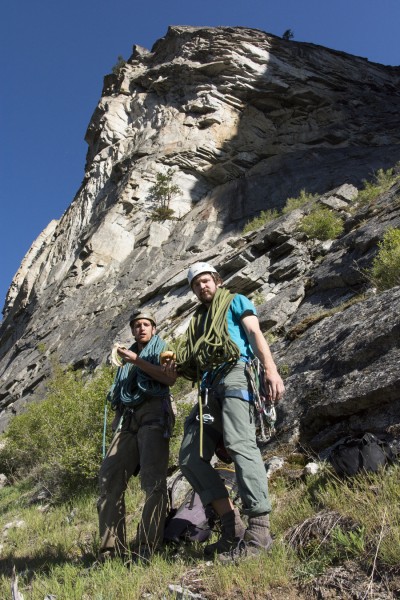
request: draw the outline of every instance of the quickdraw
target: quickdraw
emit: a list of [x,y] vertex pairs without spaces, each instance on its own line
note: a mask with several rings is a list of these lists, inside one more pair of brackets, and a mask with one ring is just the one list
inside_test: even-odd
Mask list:
[[258,358],[256,358],[246,363],[246,373],[248,377],[253,395],[256,417],[256,426],[259,430],[258,438],[263,442],[268,442],[275,433],[276,413],[275,406],[271,400],[265,384],[265,372]]

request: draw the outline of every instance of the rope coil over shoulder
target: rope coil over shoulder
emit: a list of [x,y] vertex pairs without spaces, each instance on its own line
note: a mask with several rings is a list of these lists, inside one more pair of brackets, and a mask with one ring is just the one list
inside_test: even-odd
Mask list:
[[[119,367],[115,376],[114,381],[105,399],[102,444],[102,456],[105,457],[106,453],[106,436],[108,405],[109,401],[114,409],[120,401],[126,406],[130,406],[139,404],[143,401],[145,393],[157,397],[162,397],[169,393],[169,387],[153,379],[143,371],[131,363],[125,363],[123,366]],[[139,354],[137,343],[132,344],[129,349],[137,353],[142,358],[153,364],[159,364],[159,359],[160,353],[166,349],[167,345],[158,335],[154,335]],[[122,424],[123,416],[122,416],[115,433],[119,430]],[[132,386],[133,382],[137,384]]]
[[[114,382],[108,394],[107,399],[113,404],[120,402],[126,405],[131,405],[138,404],[143,401],[143,395],[148,394],[154,396],[162,396],[168,393],[168,386],[157,381],[152,378],[146,373],[131,363],[125,363],[123,366],[118,368]],[[167,346],[165,341],[161,339],[158,335],[154,335],[139,354],[136,341],[129,349],[137,353],[139,357],[155,365],[159,365],[159,355]]]
[[176,350],[178,368],[181,375],[189,380],[198,381],[199,372],[210,371],[225,363],[235,362],[240,356],[240,352],[236,343],[232,341],[228,332],[228,326],[226,315],[230,305],[235,295],[222,288],[218,288],[209,309],[201,305],[196,311],[190,323],[186,335],[179,343]]
[[207,371],[211,371],[222,365],[236,362],[240,357],[240,351],[238,346],[231,338],[228,331],[227,313],[230,305],[235,295],[222,288],[218,287],[210,307],[201,306],[197,309],[189,325],[187,333],[177,346],[176,353],[179,374],[192,381],[197,381],[200,431],[200,456],[203,456],[203,410],[200,389],[200,380],[203,373]]

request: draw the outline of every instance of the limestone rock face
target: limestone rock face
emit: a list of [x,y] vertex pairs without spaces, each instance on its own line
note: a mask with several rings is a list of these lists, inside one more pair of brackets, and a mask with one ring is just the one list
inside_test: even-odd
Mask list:
[[[171,27],[150,51],[135,46],[127,63],[117,73],[106,77],[101,98],[86,132],[88,149],[84,181],[67,211],[58,222],[52,222],[32,245],[12,283],[6,301],[0,333],[0,431],[28,400],[41,395],[41,385],[49,373],[52,354],[57,354],[63,363],[90,369],[107,360],[114,340],[129,341],[127,319],[134,305],[144,305],[156,311],[163,335],[177,336],[185,330],[196,302],[186,283],[186,268],[198,259],[213,262],[231,290],[249,295],[257,302],[262,330],[274,332],[279,340],[273,347],[279,362],[288,366],[287,394],[279,413],[280,427],[291,435],[296,431],[311,444],[322,447],[347,428],[366,426],[378,421],[384,429],[399,419],[398,394],[398,295],[395,290],[374,296],[337,314],[320,319],[303,332],[300,325],[316,313],[339,306],[368,287],[361,270],[369,265],[388,226],[400,226],[398,190],[395,186],[372,207],[353,209],[361,182],[377,169],[393,167],[400,159],[400,131],[398,127],[400,69],[371,63],[367,60],[306,43],[289,42],[254,29]],[[288,197],[297,197],[302,189],[317,194],[317,202],[341,215],[346,230],[336,241],[312,242],[299,232],[299,223],[310,207],[305,205],[248,234],[241,234],[243,224],[262,210],[283,208]],[[170,200],[175,219],[158,222],[150,218],[156,206],[151,190],[158,173],[165,174],[172,168],[173,182],[182,191]],[[387,417],[374,421],[384,397],[391,407]]]

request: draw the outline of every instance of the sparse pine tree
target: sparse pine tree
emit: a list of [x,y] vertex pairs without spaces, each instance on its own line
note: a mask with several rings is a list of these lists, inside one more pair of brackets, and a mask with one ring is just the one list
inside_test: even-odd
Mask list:
[[173,169],[169,169],[166,174],[158,173],[157,172],[155,184],[149,190],[151,196],[156,202],[158,206],[153,213],[152,217],[157,220],[164,220],[172,217],[174,211],[170,207],[170,202],[174,196],[182,193],[182,192],[178,185],[174,184],[172,181],[174,173]]
[[294,35],[294,33],[292,29],[286,29],[282,36],[282,39],[286,40],[290,40],[293,39]]

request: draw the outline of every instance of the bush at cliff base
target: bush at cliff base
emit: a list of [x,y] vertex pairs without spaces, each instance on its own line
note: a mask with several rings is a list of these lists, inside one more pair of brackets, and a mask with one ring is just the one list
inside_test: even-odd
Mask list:
[[28,475],[42,485],[46,486],[52,494],[58,495],[79,489],[95,481],[101,460],[104,407],[104,400],[113,378],[112,369],[105,367],[99,368],[94,375],[88,376],[81,372],[63,368],[57,365],[53,368],[53,374],[47,385],[47,392],[44,400],[37,403],[29,404],[25,412],[17,416],[12,420],[6,433],[4,447],[0,452],[0,471],[12,478],[21,478]]

